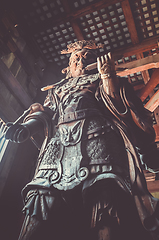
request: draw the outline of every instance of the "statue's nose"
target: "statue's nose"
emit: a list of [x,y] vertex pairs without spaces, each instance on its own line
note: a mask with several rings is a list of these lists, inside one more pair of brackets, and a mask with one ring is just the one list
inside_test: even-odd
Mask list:
[[79,63],[83,63],[83,59],[82,56],[79,60]]
[[86,60],[82,57],[81,57],[78,62],[78,65],[84,65],[85,61]]

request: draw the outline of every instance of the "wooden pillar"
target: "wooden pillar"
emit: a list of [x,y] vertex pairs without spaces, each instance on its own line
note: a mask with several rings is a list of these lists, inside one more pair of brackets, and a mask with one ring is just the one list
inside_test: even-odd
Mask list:
[[158,83],[159,85],[159,69],[155,69],[152,75],[150,80],[149,81],[145,86],[139,93],[138,95],[143,102],[153,90],[156,86]]
[[25,110],[27,108],[33,103],[31,98],[30,97],[25,91],[17,80],[12,74],[5,64],[4,64],[2,60],[0,58],[0,76],[1,78],[10,90],[23,106]]

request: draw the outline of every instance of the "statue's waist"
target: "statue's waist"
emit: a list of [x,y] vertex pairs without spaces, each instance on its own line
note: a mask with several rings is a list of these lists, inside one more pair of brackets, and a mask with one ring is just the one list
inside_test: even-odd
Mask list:
[[70,122],[79,120],[83,119],[87,119],[85,118],[97,115],[102,115],[100,111],[97,109],[93,108],[91,109],[85,109],[79,110],[72,112],[67,112],[64,114],[60,115],[58,121],[58,125],[61,125],[59,124]]

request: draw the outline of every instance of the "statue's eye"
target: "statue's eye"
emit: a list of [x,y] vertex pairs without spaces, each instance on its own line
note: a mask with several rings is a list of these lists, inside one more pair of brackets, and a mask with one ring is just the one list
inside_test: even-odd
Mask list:
[[80,58],[76,53],[75,58],[76,56],[76,60],[79,60]]

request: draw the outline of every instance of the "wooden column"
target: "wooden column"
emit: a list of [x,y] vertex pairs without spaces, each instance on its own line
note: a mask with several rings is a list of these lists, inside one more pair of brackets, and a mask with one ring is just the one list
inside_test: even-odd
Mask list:
[[22,105],[24,108],[25,109],[27,108],[33,103],[31,98],[24,90],[20,84],[17,80],[12,74],[5,64],[4,64],[2,60],[0,58],[0,76],[2,81],[4,81],[4,82],[10,90]]
[[[84,40],[83,34],[82,33],[77,23],[77,20],[76,19],[72,19],[70,20],[71,24],[71,25],[76,36],[78,40]],[[70,14],[71,12],[71,8],[70,8],[68,0],[62,0],[62,3],[65,10],[67,14]]]
[[129,31],[131,38],[132,43],[135,44],[139,43],[139,41],[137,31],[135,25],[134,19],[132,13],[129,2],[128,0],[123,0],[125,1],[121,2],[122,9],[124,14],[128,29],[129,29]]
[[[139,40],[137,32],[135,25],[134,19],[132,13],[129,2],[128,0],[124,0],[121,4],[125,18],[127,24],[127,28],[128,27],[132,42],[134,45],[139,43]],[[149,75],[148,71],[143,71],[142,74],[145,84],[146,83],[149,81]],[[136,54],[137,59],[140,59],[144,57],[143,54],[144,53],[139,53],[141,54]]]

